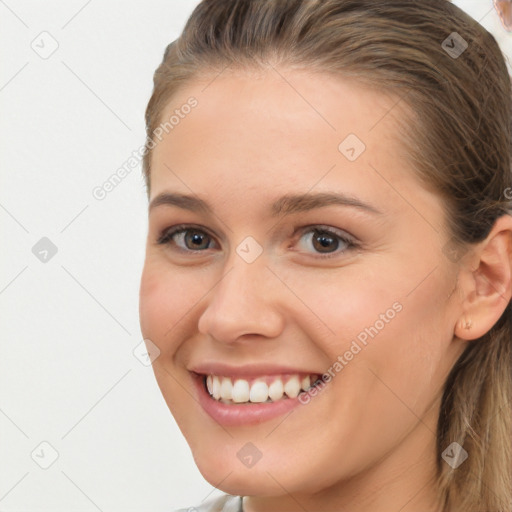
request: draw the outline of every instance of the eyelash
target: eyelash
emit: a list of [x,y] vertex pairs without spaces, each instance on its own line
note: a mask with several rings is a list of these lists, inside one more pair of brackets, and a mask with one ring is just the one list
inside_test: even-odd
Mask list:
[[[321,254],[314,257],[318,259],[326,259],[342,255],[361,246],[351,237],[337,230],[319,225],[302,226],[300,229],[294,228],[293,235],[294,237],[299,231],[301,239],[304,234],[317,231],[323,234],[329,235],[347,245],[345,249],[325,254]],[[183,224],[163,230],[157,240],[157,244],[162,245],[170,244],[175,235],[189,231],[194,230],[213,238],[207,231],[192,225]],[[195,254],[203,252],[206,250],[193,250],[178,248],[178,251]]]

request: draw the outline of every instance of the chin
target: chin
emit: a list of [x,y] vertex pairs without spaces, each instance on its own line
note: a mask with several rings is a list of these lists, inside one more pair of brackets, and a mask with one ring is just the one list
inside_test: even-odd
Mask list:
[[242,496],[277,496],[283,494],[282,487],[276,484],[276,481],[281,481],[280,477],[269,471],[275,480],[267,473],[263,470],[256,471],[254,468],[252,470],[240,471],[235,468],[232,468],[224,474],[220,472],[218,468],[213,467],[209,467],[206,472],[199,468],[204,479],[213,486],[228,494]]
[[[208,449],[208,454],[203,457],[194,455],[194,459],[199,470],[204,479],[213,486],[228,494],[243,496],[281,496],[284,488],[290,493],[315,492],[322,483],[313,481],[310,474],[296,474],[291,471],[287,464],[283,464],[282,459],[276,461],[265,455],[252,467],[245,467],[236,455],[237,450],[233,449],[222,457],[218,452],[214,457],[214,449]],[[303,463],[309,467],[309,461]]]

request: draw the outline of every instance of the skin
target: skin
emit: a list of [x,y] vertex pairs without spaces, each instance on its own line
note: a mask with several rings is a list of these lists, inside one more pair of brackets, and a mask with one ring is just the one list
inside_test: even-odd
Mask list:
[[[155,146],[152,158],[150,201],[163,191],[193,194],[209,201],[214,211],[213,217],[163,204],[150,211],[146,256],[140,287],[140,318],[142,333],[161,349],[153,364],[156,380],[205,480],[229,494],[244,495],[244,512],[337,511],[407,512],[438,511],[435,488],[436,428],[441,389],[449,371],[470,340],[483,335],[498,319],[511,297],[512,228],[510,215],[500,218],[487,239],[454,263],[442,251],[448,239],[442,201],[420,185],[406,159],[395,121],[405,112],[390,108],[397,100],[350,81],[293,70],[270,70],[256,74],[247,72],[227,73],[188,84],[171,99],[164,117],[194,96],[199,104]],[[403,308],[309,403],[296,408],[292,414],[251,426],[222,428],[200,407],[188,368],[208,359],[235,365],[270,362],[323,373],[346,351],[360,332],[375,323],[397,301]],[[284,194],[307,192],[346,192],[380,209],[379,216],[349,207],[333,205],[276,219],[269,215],[270,204]],[[336,254],[325,260],[309,230],[293,235],[294,228],[320,225],[351,234],[361,245],[341,253],[347,244],[329,245],[323,254]],[[201,254],[192,254],[180,235],[167,245],[156,244],[160,233],[182,222],[207,230]],[[367,149],[352,163],[337,148],[348,133],[357,134]],[[247,235],[256,238],[264,252],[249,265],[235,251]],[[251,469],[242,464],[236,453],[249,441],[261,451],[262,457]],[[466,318],[471,318],[471,330],[462,328]]]

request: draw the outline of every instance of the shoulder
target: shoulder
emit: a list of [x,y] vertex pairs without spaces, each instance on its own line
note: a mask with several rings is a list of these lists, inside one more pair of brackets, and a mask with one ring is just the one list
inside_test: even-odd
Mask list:
[[197,506],[192,506],[188,508],[184,508],[174,511],[177,512],[242,512],[242,496],[224,495],[219,497],[213,498]]

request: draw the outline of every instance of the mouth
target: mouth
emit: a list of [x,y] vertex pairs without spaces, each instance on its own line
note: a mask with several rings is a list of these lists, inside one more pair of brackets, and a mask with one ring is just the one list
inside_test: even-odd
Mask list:
[[[321,374],[305,370],[297,370],[272,364],[259,364],[231,366],[218,362],[205,362],[189,370],[196,392],[198,401],[204,411],[220,425],[238,427],[253,425],[272,420],[290,413],[294,409],[300,408],[306,404],[316,403],[310,407],[320,407],[330,395],[324,391],[325,385]],[[300,413],[293,417],[301,417]]]
[[284,375],[264,375],[250,378],[232,377],[216,375],[200,375],[204,387],[211,398],[221,403],[231,405],[271,403],[297,398],[301,392],[305,392],[321,383],[319,374],[297,374]]

